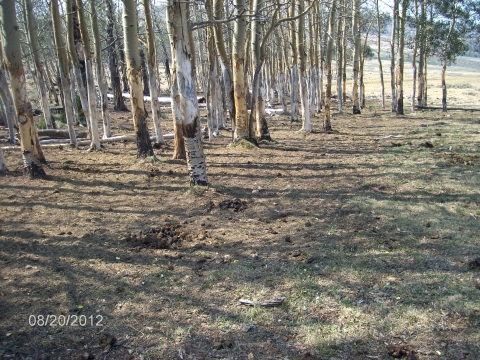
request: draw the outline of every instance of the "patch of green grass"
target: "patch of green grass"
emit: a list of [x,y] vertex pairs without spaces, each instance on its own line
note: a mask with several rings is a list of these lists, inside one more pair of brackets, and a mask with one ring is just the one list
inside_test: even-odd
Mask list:
[[208,189],[208,187],[204,186],[192,185],[194,186],[190,186],[186,191],[185,194],[190,195],[196,197],[202,197]]
[[241,139],[241,140],[230,144],[229,147],[233,148],[240,147],[249,150],[257,148],[253,143],[245,139]]
[[152,164],[154,164],[154,165],[162,162],[162,160],[160,156],[158,156],[154,155],[154,156],[147,157],[146,160]]
[[38,116],[37,118],[36,125],[37,129],[45,129],[47,128],[45,120],[46,119],[42,116]]

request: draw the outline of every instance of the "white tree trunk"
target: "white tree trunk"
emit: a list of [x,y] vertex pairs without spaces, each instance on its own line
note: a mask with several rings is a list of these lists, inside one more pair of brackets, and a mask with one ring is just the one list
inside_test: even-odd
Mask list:
[[353,82],[352,97],[353,105],[352,114],[360,114],[361,112],[360,108],[359,93],[359,81],[360,63],[361,41],[361,36],[359,28],[360,4],[360,0],[352,0],[352,17],[353,21],[352,28],[352,33],[354,40],[353,72]]
[[106,83],[103,70],[102,63],[101,49],[100,38],[97,19],[98,17],[95,6],[95,1],[91,0],[90,3],[90,7],[92,31],[94,35],[93,39],[94,41],[93,48],[94,46],[95,69],[97,81],[100,93],[101,109],[102,118],[103,126],[103,138],[111,137],[111,131],[110,118],[108,108],[107,86]]
[[298,68],[296,64],[294,64],[291,68],[290,87],[290,91],[291,113],[291,121],[294,122],[298,122],[298,116],[299,94],[299,81]]
[[[16,115],[13,98],[9,88],[5,71],[3,67],[3,62],[0,56],[0,95],[5,106],[6,118],[9,134],[9,142],[15,143],[15,130],[14,128],[17,122]],[[1,41],[0,42],[0,47],[3,47]],[[3,48],[1,51],[3,52]]]
[[63,40],[62,33],[61,24],[57,0],[51,0],[51,10],[57,54],[58,58],[59,70],[64,98],[64,107],[68,131],[70,135],[70,144],[76,147],[77,143],[76,136],[74,129],[74,116],[73,111],[71,86],[70,80],[72,76],[72,72],[67,57],[67,53],[65,48],[65,44]]
[[145,15],[147,35],[147,46],[148,50],[147,63],[147,67],[151,100],[151,106],[152,116],[156,138],[156,144],[165,144],[161,127],[161,115],[158,100],[157,84],[155,71],[156,59],[156,51],[154,37],[154,30],[153,26],[149,0],[143,0]]
[[40,97],[40,102],[46,126],[50,129],[55,127],[51,117],[48,98],[47,94],[47,90],[44,77],[45,77],[44,70],[40,61],[37,34],[36,23],[33,11],[31,0],[26,0],[24,4],[25,5],[25,9],[27,24],[27,28],[29,36],[30,42],[30,48],[31,46],[37,77],[36,75],[37,80],[39,93]]
[[220,56],[219,56],[217,60],[217,76],[215,80],[217,83],[215,97],[216,95],[216,102],[218,107],[217,112],[218,124],[218,128],[225,129],[226,127],[226,120],[224,108],[224,103],[223,98],[224,100],[223,92],[224,94],[224,88],[222,91],[222,85],[220,81],[220,71],[219,66],[222,62],[222,60]]
[[287,112],[287,103],[286,98],[287,100],[286,93],[286,83],[285,76],[283,71],[280,67],[278,75],[277,88],[277,90],[279,99],[282,106],[282,112],[285,113]]
[[98,128],[98,122],[96,108],[95,86],[94,81],[93,72],[91,60],[86,60],[87,89],[88,94],[89,116],[90,127],[91,135],[91,149],[100,150],[100,140]]
[[176,74],[178,85],[178,94],[174,100],[179,107],[181,114],[187,161],[191,185],[207,185],[206,166],[201,137],[200,120],[193,68],[193,58],[188,18],[189,18],[189,3],[176,0],[170,0],[168,4],[169,22],[170,31],[173,42],[173,56],[175,60]]
[[307,132],[311,132],[312,130],[311,122],[310,117],[310,113],[307,88],[307,83],[306,79],[305,74],[300,74],[300,93],[302,109],[302,130],[306,131]]
[[90,48],[90,40],[87,28],[82,0],[77,0],[78,13],[81,36],[84,48],[85,61],[87,85],[87,93],[89,112],[87,120],[90,122],[91,142],[90,149],[101,150],[98,126],[98,121],[96,109],[96,94],[95,87],[92,64]]
[[[310,114],[308,94],[307,84],[306,63],[306,56],[304,40],[304,34],[305,14],[299,17],[299,26],[297,30],[297,38],[298,50],[300,69],[299,75],[300,85],[300,94],[302,110],[302,130],[307,132],[311,132],[312,128],[310,118]],[[299,13],[302,14],[304,11],[304,0],[299,0]]]
[[4,62],[6,67],[9,72],[13,98],[18,118],[20,139],[24,164],[24,173],[31,178],[45,177],[46,175],[41,163],[45,161],[43,153],[40,147],[37,131],[34,123],[33,116],[32,107],[27,95],[26,79],[22,61],[22,57],[20,44],[19,27],[16,20],[15,0],[0,0],[1,26],[1,32],[4,38]]

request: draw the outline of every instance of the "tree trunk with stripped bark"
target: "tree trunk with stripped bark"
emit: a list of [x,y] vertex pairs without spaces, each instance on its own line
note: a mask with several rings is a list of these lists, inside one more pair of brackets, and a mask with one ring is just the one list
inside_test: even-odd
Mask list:
[[127,66],[127,74],[130,91],[133,120],[136,139],[137,151],[137,158],[143,158],[153,156],[154,154],[148,131],[146,120],[147,115],[145,111],[143,90],[141,60],[140,58],[137,25],[136,6],[135,0],[122,0],[123,6],[123,18],[124,40],[125,54]]
[[32,107],[27,95],[26,79],[22,59],[20,43],[19,26],[17,25],[15,4],[15,0],[0,0],[1,15],[1,30],[4,41],[4,62],[10,76],[11,85],[13,98],[18,118],[20,139],[24,164],[24,173],[30,178],[42,178],[47,177],[42,165],[45,160],[39,144],[39,140],[33,117]]
[[194,68],[195,68],[191,34],[189,26],[189,3],[184,1],[170,0],[168,3],[169,20],[168,25],[170,30],[176,70],[176,80],[178,84],[178,93],[172,101],[176,102],[180,111],[183,128],[183,135],[187,157],[187,162],[190,179],[190,185],[207,185],[206,169],[206,165],[201,136],[200,120],[195,83]]

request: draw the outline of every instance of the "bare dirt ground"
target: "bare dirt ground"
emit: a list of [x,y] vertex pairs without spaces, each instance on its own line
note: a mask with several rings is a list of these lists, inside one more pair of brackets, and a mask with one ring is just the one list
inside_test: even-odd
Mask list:
[[[48,179],[31,181],[22,176],[22,163],[19,150],[4,150],[9,172],[0,179],[0,357],[16,359],[385,359],[409,355],[409,359],[480,359],[480,175],[480,112],[419,112],[399,117],[369,101],[361,116],[333,115],[334,133],[320,133],[320,117],[313,118],[315,133],[296,132],[301,127],[280,114],[267,118],[274,141],[261,143],[259,148],[230,144],[230,132],[224,129],[214,142],[205,144],[209,188],[189,187],[186,163],[172,159],[172,144],[156,151],[157,159],[137,160],[133,142],[106,144],[99,153],[59,146],[45,149]],[[112,113],[114,135],[133,131],[129,113]],[[271,307],[240,305],[240,299],[262,302],[283,297],[281,304]],[[403,135],[393,138],[375,140],[388,135]]]

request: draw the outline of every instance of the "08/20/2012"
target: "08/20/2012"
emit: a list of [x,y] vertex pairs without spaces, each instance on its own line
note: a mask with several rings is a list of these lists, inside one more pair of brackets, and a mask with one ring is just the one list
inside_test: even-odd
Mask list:
[[103,315],[89,315],[91,316],[83,315],[30,315],[28,319],[29,325],[33,327],[35,326],[44,327],[49,326],[53,327],[58,326],[62,327],[65,326],[79,327],[96,326],[103,326]]

